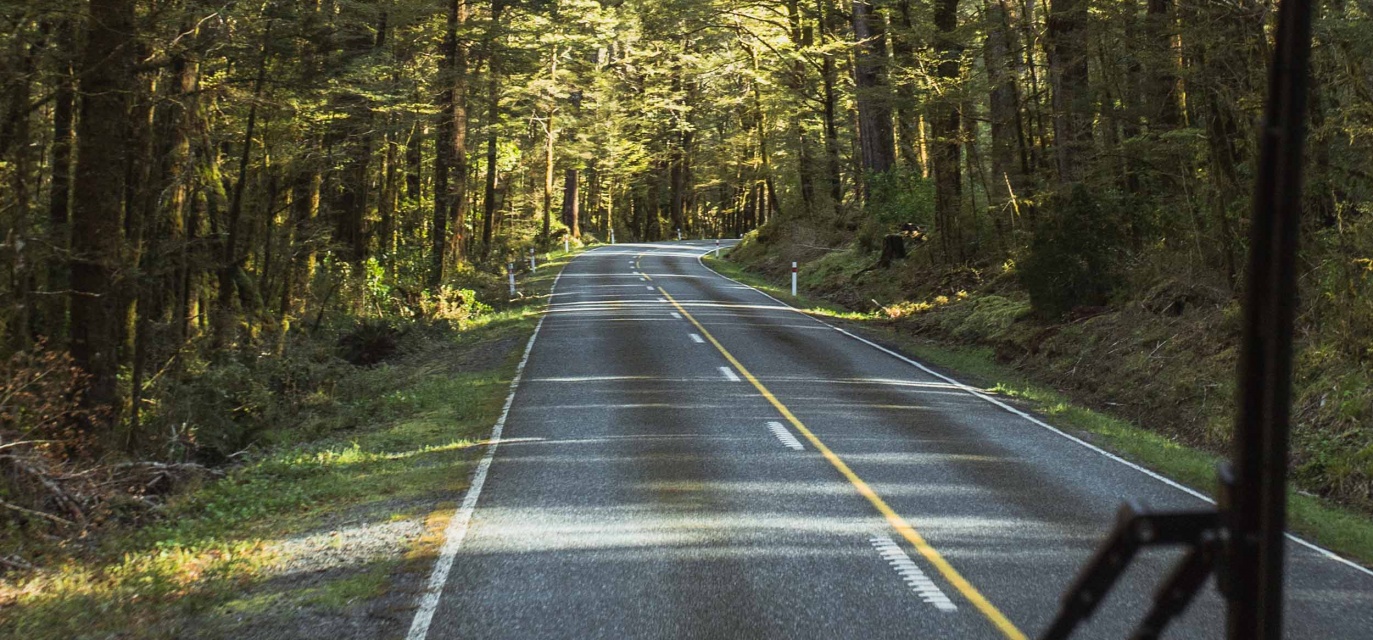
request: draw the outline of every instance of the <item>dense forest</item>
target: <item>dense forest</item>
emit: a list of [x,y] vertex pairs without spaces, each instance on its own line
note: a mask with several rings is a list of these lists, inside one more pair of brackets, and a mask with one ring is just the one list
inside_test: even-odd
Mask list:
[[[83,459],[223,459],[245,444],[195,420],[196,381],[283,357],[326,327],[379,318],[438,318],[500,302],[505,269],[529,251],[596,242],[751,236],[811,259],[842,250],[872,270],[917,274],[929,292],[951,295],[1008,272],[1040,321],[1070,320],[1128,300],[1161,301],[1172,313],[1200,303],[1233,310],[1241,285],[1257,126],[1273,21],[1273,3],[1257,0],[853,0],[258,0],[7,0],[0,9],[0,272],[0,447],[10,484],[52,482],[29,468]],[[1317,20],[1303,252],[1301,338],[1306,359],[1340,363],[1330,401],[1347,408],[1317,439],[1344,452],[1341,475],[1320,488],[1359,503],[1373,500],[1367,385],[1340,386],[1341,377],[1366,382],[1372,335],[1373,46],[1367,1],[1327,0]],[[50,497],[22,503],[8,490],[0,493],[16,512],[53,510]]]

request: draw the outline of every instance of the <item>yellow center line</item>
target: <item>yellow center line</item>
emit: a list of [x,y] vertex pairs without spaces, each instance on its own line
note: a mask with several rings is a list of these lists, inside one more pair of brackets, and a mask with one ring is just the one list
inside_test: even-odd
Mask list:
[[661,293],[726,359],[774,408],[824,456],[887,521],[907,541],[944,576],[947,581],[970,602],[1009,640],[1026,640],[1025,635],[923,538],[921,534],[890,506],[836,454],[830,449],[808,428],[766,387],[753,375],[697,320],[672,296],[660,286]]

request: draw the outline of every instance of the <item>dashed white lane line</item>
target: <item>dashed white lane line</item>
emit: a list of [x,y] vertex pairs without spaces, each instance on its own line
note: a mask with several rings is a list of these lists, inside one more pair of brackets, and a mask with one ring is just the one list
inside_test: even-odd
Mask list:
[[640,277],[641,282],[647,282],[647,279],[643,277]]
[[767,424],[769,429],[783,445],[793,450],[799,451],[804,450],[804,446],[782,423],[773,421]]
[[679,320],[683,319],[683,318],[680,313],[676,312],[671,312],[672,317]]
[[740,378],[730,367],[726,366],[722,366],[718,368],[724,376],[731,382],[740,382]]
[[654,287],[650,285],[651,286],[646,286],[646,290],[647,289],[651,291],[656,289]]
[[688,334],[692,341],[699,344],[704,344],[704,339],[699,335],[695,333]]
[[667,302],[665,298],[661,297],[659,297],[658,299],[657,297],[657,302],[663,302],[663,303]]
[[896,571],[914,592],[925,602],[944,612],[954,612],[958,608],[949,598],[919,567],[893,539],[885,535],[873,535],[869,541],[878,552]]

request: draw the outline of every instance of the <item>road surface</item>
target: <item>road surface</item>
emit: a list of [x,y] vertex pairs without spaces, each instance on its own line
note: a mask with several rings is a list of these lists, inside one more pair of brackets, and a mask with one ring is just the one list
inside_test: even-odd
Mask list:
[[[529,352],[495,448],[479,469],[411,633],[411,638],[1014,638],[1037,636],[1057,610],[1059,597],[1104,535],[1122,499],[1133,498],[1161,508],[1205,507],[1201,499],[875,346],[807,317],[759,292],[713,273],[697,258],[715,248],[712,242],[613,246],[588,252],[566,266]],[[1288,638],[1373,638],[1373,574],[1289,542]],[[1076,638],[1127,638],[1176,555],[1163,551],[1146,553]],[[1210,585],[1166,638],[1220,638],[1223,630],[1221,602]]]

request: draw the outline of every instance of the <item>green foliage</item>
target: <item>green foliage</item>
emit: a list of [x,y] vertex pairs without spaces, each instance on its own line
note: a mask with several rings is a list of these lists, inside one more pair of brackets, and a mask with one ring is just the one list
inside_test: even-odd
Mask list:
[[338,342],[338,353],[342,359],[356,366],[370,366],[378,364],[393,357],[399,349],[399,341],[403,334],[403,329],[390,320],[361,320],[355,328],[341,337]]
[[986,295],[961,303],[969,309],[966,315],[950,315],[954,320],[945,324],[945,330],[955,337],[964,340],[994,340],[1005,333],[1014,323],[1030,314],[1031,306],[1026,302],[995,295]]
[[1037,314],[1047,318],[1060,318],[1077,307],[1104,305],[1121,279],[1118,251],[1121,243],[1121,231],[1111,212],[1104,210],[1095,197],[1082,186],[1077,184],[1066,199],[1058,203],[1037,229],[1028,255],[1019,265],[1020,280],[1029,293],[1032,306]]
[[870,174],[865,178],[868,191],[868,198],[864,207],[867,214],[892,232],[904,222],[923,226],[931,224],[934,217],[935,200],[934,183],[905,168],[897,168],[880,174]]
[[226,358],[210,363],[204,363],[177,380],[168,382],[157,389],[156,409],[146,418],[150,432],[169,434],[158,441],[163,450],[157,453],[170,459],[221,462],[259,442],[267,430],[283,422],[292,422],[303,428],[299,417],[330,405],[329,392],[344,362],[322,352],[311,352],[289,357]]

